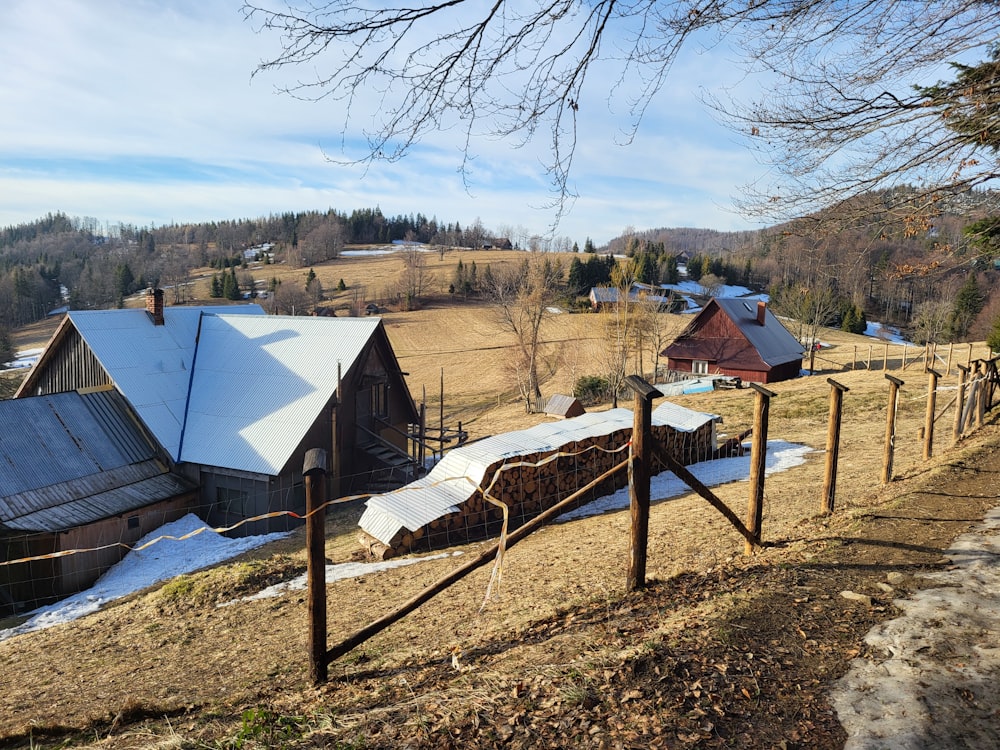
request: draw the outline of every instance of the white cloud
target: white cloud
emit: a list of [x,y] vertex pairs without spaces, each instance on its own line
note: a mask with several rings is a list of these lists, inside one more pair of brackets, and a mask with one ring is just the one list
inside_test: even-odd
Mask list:
[[[141,225],[245,217],[294,210],[380,206],[387,214],[416,213],[466,223],[479,216],[487,226],[520,225],[544,234],[552,221],[551,198],[543,166],[549,143],[545,132],[523,148],[483,137],[473,144],[468,192],[458,172],[462,143],[454,131],[432,134],[402,162],[363,169],[338,164],[344,120],[343,104],[333,101],[305,102],[274,92],[283,75],[305,75],[304,70],[250,78],[257,63],[276,51],[277,40],[243,20],[239,0],[180,3],[60,0],[40,4],[24,0],[8,0],[0,14],[0,99],[16,117],[0,118],[0,186],[6,199],[0,209],[0,225],[30,221],[52,211]],[[734,228],[747,225],[724,209],[754,163],[708,116],[693,94],[698,79],[723,82],[728,70],[718,56],[690,54],[677,63],[668,86],[650,108],[635,143],[618,147],[623,101],[633,92],[619,90],[611,112],[599,93],[614,83],[607,70],[596,71],[592,98],[580,112],[580,140],[571,183],[580,196],[557,232],[582,242],[587,235],[602,243],[630,224],[640,228],[677,225]]]

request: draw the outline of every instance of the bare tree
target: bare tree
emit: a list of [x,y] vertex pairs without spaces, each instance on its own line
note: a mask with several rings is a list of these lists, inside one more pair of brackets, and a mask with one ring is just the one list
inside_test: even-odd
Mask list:
[[604,345],[602,357],[613,407],[618,406],[618,393],[622,389],[627,373],[628,362],[637,343],[638,331],[638,302],[632,291],[635,273],[634,263],[630,260],[615,265],[611,273],[612,288],[616,291],[614,302],[604,306]]
[[[472,139],[485,134],[523,144],[547,129],[552,150],[546,168],[553,184],[557,222],[572,192],[568,182],[577,140],[578,112],[608,98],[612,107],[624,102],[624,143],[635,133],[651,100],[660,92],[681,49],[692,44],[742,44],[749,72],[767,75],[761,102],[713,102],[760,149],[782,180],[774,185],[757,185],[744,207],[797,216],[810,206],[835,204],[863,191],[919,180],[930,186],[970,187],[996,174],[996,154],[982,162],[971,158],[984,150],[971,139],[948,131],[942,113],[948,105],[912,87],[932,85],[942,62],[975,56],[985,60],[1000,31],[1000,15],[993,0],[664,0],[513,3],[503,0],[482,4],[417,0],[399,5],[373,6],[359,0],[297,1],[275,10],[247,2],[244,16],[260,29],[280,34],[282,51],[259,65],[258,72],[290,67],[315,69],[315,77],[285,88],[299,98],[330,98],[344,103],[345,131],[351,118],[371,121],[367,146],[355,161],[398,160],[430,132],[455,127],[463,136],[462,172],[468,167]],[[379,91],[371,111],[363,111],[358,91]],[[616,68],[610,92],[600,86],[606,76],[608,66]]]
[[322,222],[312,230],[299,242],[300,260],[304,265],[314,265],[338,257],[344,245],[344,229],[340,222],[336,219]]
[[505,265],[496,270],[489,267],[483,275],[482,285],[484,292],[497,307],[501,328],[513,334],[515,338],[514,356],[510,360],[527,411],[531,411],[535,400],[541,396],[539,371],[542,344],[541,333],[544,322],[550,314],[549,310],[562,283],[562,268],[540,253],[517,265]]
[[433,280],[433,275],[427,268],[425,252],[413,247],[409,247],[400,252],[404,265],[399,281],[399,294],[404,311],[415,309],[425,292],[427,285]]

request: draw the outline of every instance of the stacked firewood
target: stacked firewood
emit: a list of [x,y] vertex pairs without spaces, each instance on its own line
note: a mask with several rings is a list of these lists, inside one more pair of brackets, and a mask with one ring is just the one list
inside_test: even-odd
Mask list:
[[[387,546],[364,531],[357,536],[369,557],[387,559],[412,552],[441,548],[498,535],[502,529],[506,507],[508,530],[512,530],[576,491],[627,458],[631,429],[623,429],[564,445],[557,450],[541,453],[531,453],[499,460],[489,466],[480,484],[458,508],[456,512],[441,516],[413,531],[402,528]],[[711,430],[683,432],[661,425],[652,425],[652,438],[684,465],[711,458],[714,448]],[[622,470],[581,497],[579,506],[628,485],[628,472]]]

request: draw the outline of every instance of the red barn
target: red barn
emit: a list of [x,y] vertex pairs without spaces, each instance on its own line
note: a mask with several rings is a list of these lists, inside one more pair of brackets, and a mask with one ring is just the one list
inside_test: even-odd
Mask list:
[[802,365],[803,347],[769,310],[764,302],[732,298],[724,299],[712,298],[699,314],[661,355],[667,357],[669,369],[698,376],[718,374],[739,378],[746,382],[771,383],[798,377]]

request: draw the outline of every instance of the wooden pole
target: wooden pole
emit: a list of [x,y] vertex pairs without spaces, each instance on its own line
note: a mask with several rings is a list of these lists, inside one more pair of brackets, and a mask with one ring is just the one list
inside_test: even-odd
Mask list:
[[[750,387],[755,391],[755,404],[749,482],[749,493],[746,526],[760,545],[766,459],[768,422],[770,399],[778,395],[755,383],[750,383]],[[753,553],[754,545],[747,539],[744,549],[746,556]]]
[[426,402],[422,401],[420,406],[419,419],[419,442],[416,450],[418,461],[418,470],[421,474],[425,470],[426,464]]
[[[427,587],[409,600],[377,620],[358,630],[332,647],[326,654],[328,661],[336,660],[405,616],[473,571],[492,561],[499,550],[499,543],[495,543],[475,558]],[[595,487],[628,466],[629,460],[625,459],[576,491],[507,535],[505,547],[508,549],[570,508]]]
[[930,459],[933,454],[934,418],[936,407],[937,383],[940,376],[934,369],[928,369],[929,379],[924,428],[924,441],[923,456],[924,460]]
[[630,455],[630,504],[631,520],[630,553],[626,587],[629,592],[644,588],[647,556],[650,497],[651,453],[651,405],[654,398],[663,394],[638,376],[632,375],[625,378],[625,384],[634,391],[634,417]]
[[303,470],[306,494],[306,511],[307,591],[309,625],[308,638],[309,666],[310,677],[314,684],[325,682],[328,676],[327,670],[326,643],[327,633],[325,531],[325,492],[327,464],[327,453],[321,449],[309,449],[305,455]]
[[966,385],[968,373],[968,368],[961,364],[956,364],[959,371],[959,382],[956,400],[956,412],[953,427],[953,441],[956,443],[961,439],[964,431],[964,415],[966,391]]
[[946,371],[945,376],[950,378],[950,372],[952,364],[954,342],[950,342],[949,344]]
[[979,385],[976,414],[976,426],[977,430],[983,427],[985,418],[987,394],[986,371],[986,365],[984,361],[978,359],[976,368],[977,378]]
[[886,373],[885,378],[890,382],[890,386],[884,446],[883,468],[881,480],[883,484],[889,483],[892,479],[894,452],[895,423],[899,388],[905,385],[903,381]]
[[440,373],[440,393],[439,416],[440,431],[442,454],[445,441],[444,403],[444,370],[442,366]]
[[831,377],[827,381],[831,386],[827,441],[826,470],[821,513],[827,516],[833,512],[835,500],[836,478],[839,453],[840,432],[842,420],[842,412],[843,396],[849,389],[845,386],[836,382]]
[[889,344],[887,342],[884,346],[883,359],[883,371],[886,371],[888,368],[889,348]]

